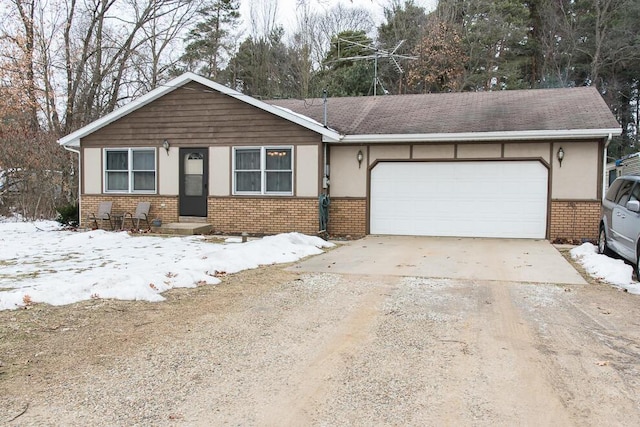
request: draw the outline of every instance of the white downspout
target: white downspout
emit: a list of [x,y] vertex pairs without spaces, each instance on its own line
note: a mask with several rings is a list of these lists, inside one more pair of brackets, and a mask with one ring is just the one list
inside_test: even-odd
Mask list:
[[605,190],[608,179],[606,166],[607,167],[608,150],[608,146],[610,145],[612,138],[612,133],[609,133],[604,146],[603,165],[602,189],[602,193],[601,197],[603,202],[605,195],[606,191]]

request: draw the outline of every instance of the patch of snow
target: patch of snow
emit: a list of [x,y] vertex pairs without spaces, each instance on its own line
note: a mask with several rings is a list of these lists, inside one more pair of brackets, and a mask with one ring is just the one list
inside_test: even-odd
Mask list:
[[620,259],[615,259],[602,254],[598,254],[596,246],[590,243],[585,243],[575,248],[571,249],[570,253],[573,259],[577,260],[585,269],[586,272],[595,278],[624,289],[631,293],[640,294],[640,283],[636,282],[632,279],[633,273],[633,267],[629,265]]
[[82,232],[61,230],[61,225],[53,221],[15,222],[9,219],[0,221],[0,310],[12,309],[32,303],[44,303],[62,305],[93,298],[108,298],[130,300],[163,301],[162,292],[177,287],[194,287],[200,284],[219,284],[218,276],[269,264],[292,262],[307,256],[322,253],[322,249],[334,245],[317,237],[293,233],[282,234],[235,245],[209,243],[201,236],[179,237],[132,236],[126,232],[109,232],[102,230]]
[[224,240],[225,243],[242,243],[242,238],[240,237],[229,237]]

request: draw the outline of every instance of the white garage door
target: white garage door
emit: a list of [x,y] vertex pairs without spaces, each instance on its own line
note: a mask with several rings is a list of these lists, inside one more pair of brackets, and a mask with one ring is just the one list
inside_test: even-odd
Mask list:
[[385,162],[377,164],[371,172],[370,234],[521,238],[546,238],[548,175],[547,168],[537,161],[461,161],[457,162]]

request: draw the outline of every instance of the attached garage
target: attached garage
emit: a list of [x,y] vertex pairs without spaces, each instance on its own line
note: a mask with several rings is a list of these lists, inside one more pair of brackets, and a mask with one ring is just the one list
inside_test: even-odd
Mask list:
[[370,234],[445,236],[521,238],[545,238],[547,225],[549,171],[546,165],[537,160],[523,161],[472,161],[378,162],[371,171],[370,208]]

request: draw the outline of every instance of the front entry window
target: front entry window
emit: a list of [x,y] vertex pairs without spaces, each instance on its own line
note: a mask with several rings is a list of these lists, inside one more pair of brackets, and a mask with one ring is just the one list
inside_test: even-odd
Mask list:
[[199,196],[203,195],[204,188],[203,187],[204,159],[202,153],[190,153],[185,155],[184,156],[184,169],[185,195],[190,196]]

